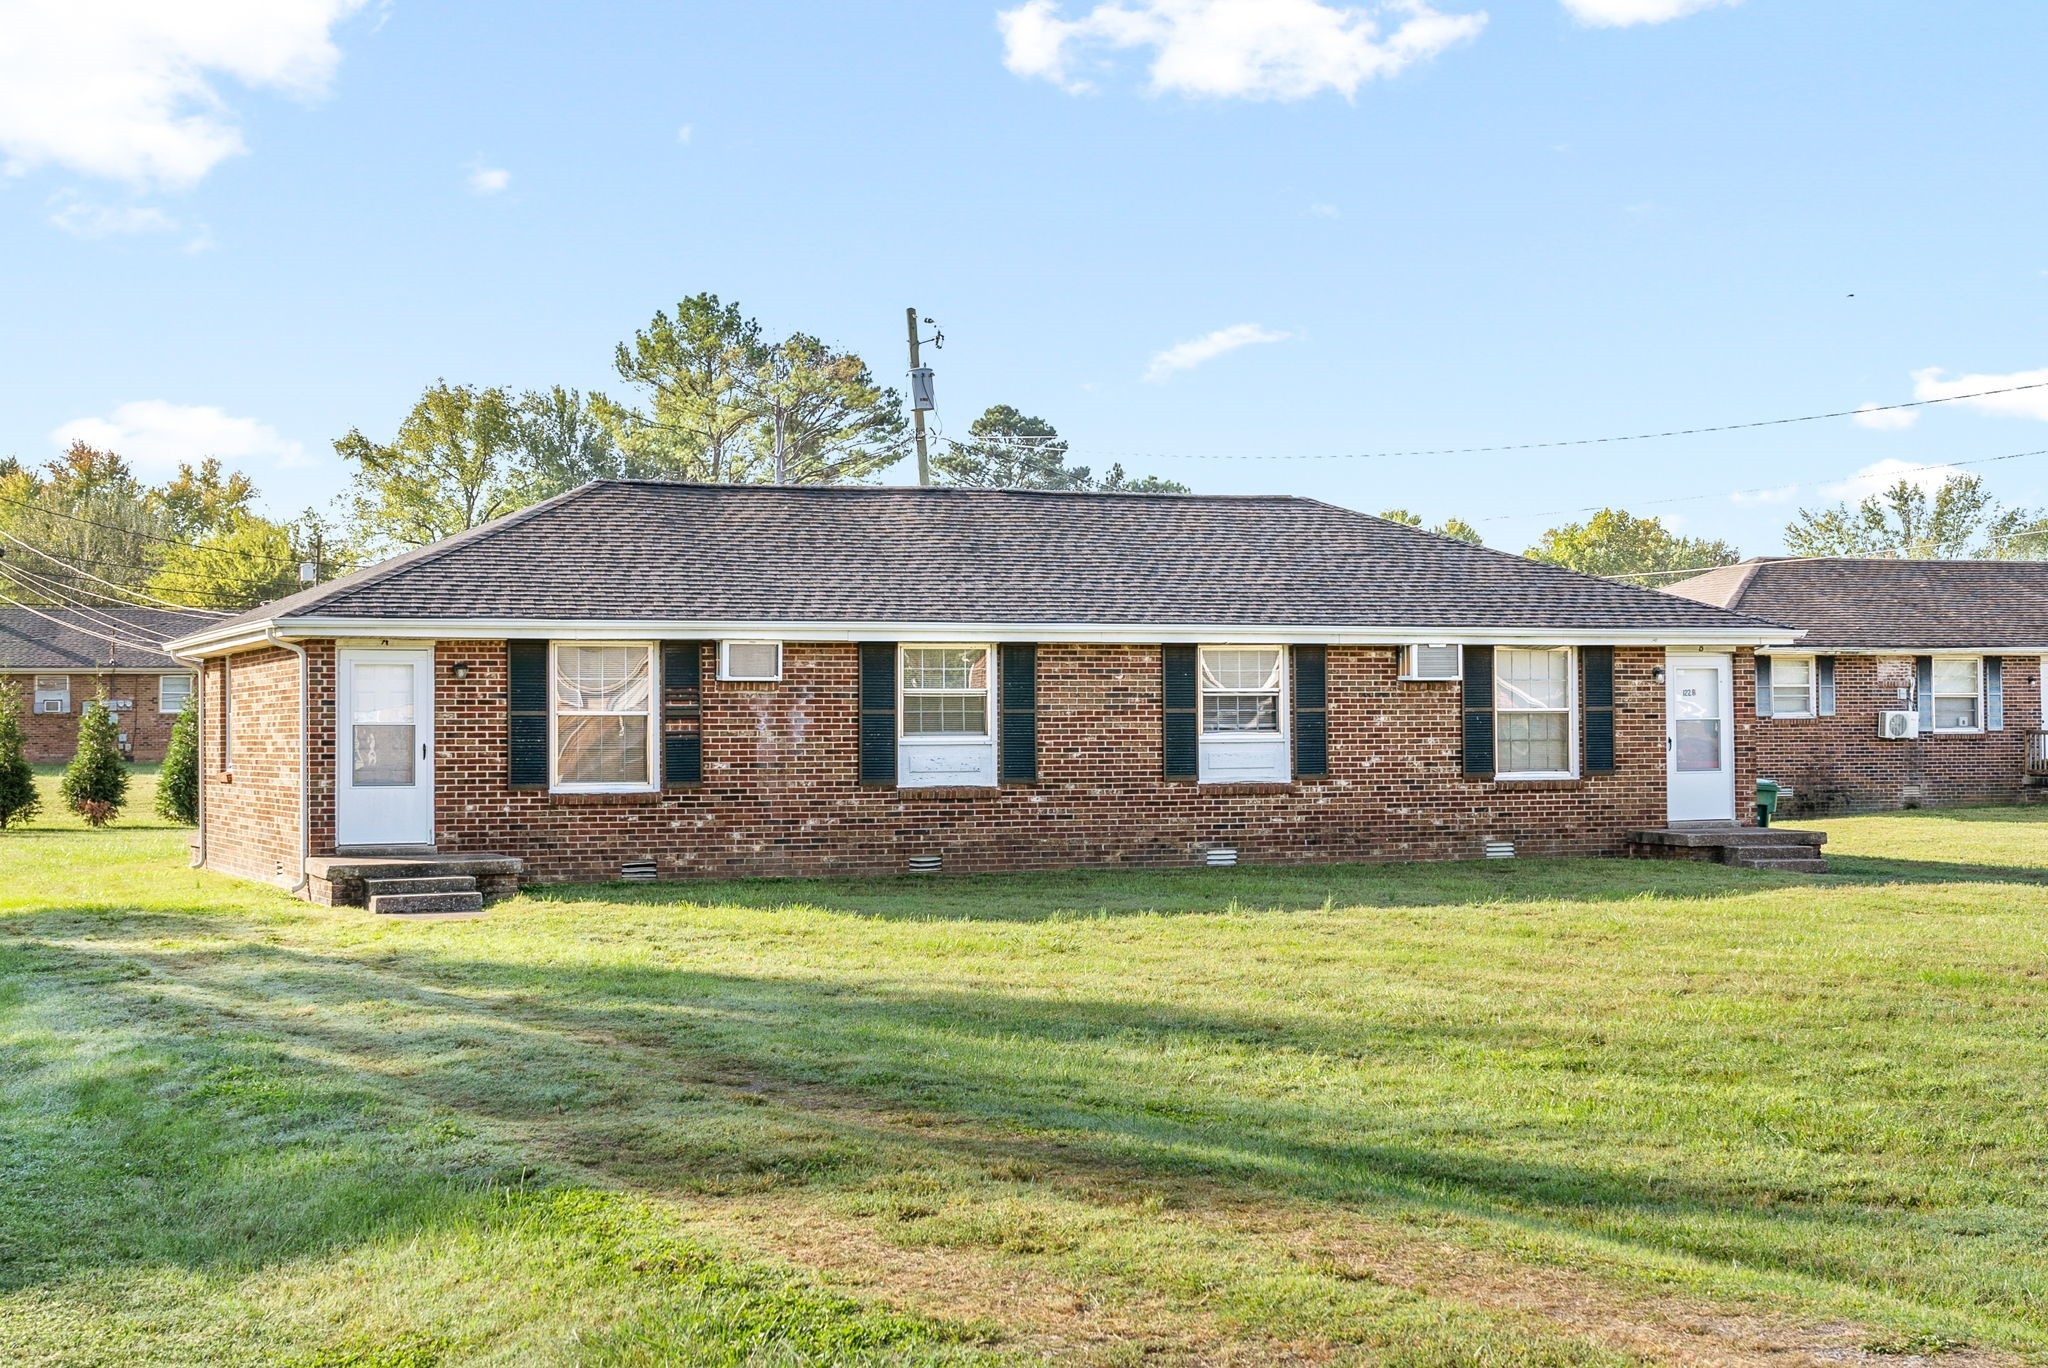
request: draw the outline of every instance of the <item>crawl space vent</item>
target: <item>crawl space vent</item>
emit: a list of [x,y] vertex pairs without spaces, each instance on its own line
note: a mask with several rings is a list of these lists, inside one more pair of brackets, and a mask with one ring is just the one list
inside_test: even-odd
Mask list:
[[943,858],[941,854],[912,855],[908,861],[909,872],[916,874],[935,874],[940,872]]
[[1219,868],[1234,867],[1237,863],[1238,853],[1236,847],[1212,847],[1205,852],[1205,862],[1208,867]]
[[657,865],[654,859],[624,862],[620,870],[620,879],[627,881],[654,881],[657,877]]
[[1507,840],[1493,840],[1485,842],[1484,847],[1485,858],[1492,859],[1510,859],[1515,858],[1516,850],[1514,842]]

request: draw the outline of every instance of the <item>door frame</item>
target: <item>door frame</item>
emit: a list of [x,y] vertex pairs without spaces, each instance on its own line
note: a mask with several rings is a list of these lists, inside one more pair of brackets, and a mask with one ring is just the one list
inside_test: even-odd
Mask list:
[[[391,849],[427,853],[435,851],[436,782],[435,761],[435,646],[432,642],[406,645],[337,645],[335,656],[334,737],[335,828],[334,839],[337,852]],[[348,829],[348,796],[358,791],[347,780],[350,746],[351,664],[356,663],[415,663],[415,742],[423,748],[416,767],[414,788],[424,792],[423,828],[407,833],[418,839],[352,840]]]
[[[1665,689],[1664,712],[1666,743],[1666,800],[1667,822],[1733,822],[1737,819],[1735,721],[1733,701],[1734,657],[1732,653],[1705,651],[1667,651],[1665,659]],[[1677,720],[1674,699],[1678,670],[1682,665],[1712,662],[1718,665],[1720,679],[1721,755],[1725,783],[1726,811],[1706,816],[1694,815],[1681,817],[1677,810]]]

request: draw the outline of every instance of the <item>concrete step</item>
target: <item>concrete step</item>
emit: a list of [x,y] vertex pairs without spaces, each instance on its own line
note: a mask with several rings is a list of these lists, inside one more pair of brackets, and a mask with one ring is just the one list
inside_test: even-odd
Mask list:
[[1826,871],[1826,861],[1815,852],[1799,852],[1780,846],[1728,847],[1723,850],[1722,863],[1736,867],[1786,873],[1822,873]]
[[477,892],[475,877],[464,875],[443,876],[412,876],[372,878],[364,881],[365,893],[370,896],[427,893]]
[[475,912],[483,908],[483,897],[478,891],[461,892],[429,892],[374,895],[368,898],[368,909],[372,914],[394,915],[441,914]]

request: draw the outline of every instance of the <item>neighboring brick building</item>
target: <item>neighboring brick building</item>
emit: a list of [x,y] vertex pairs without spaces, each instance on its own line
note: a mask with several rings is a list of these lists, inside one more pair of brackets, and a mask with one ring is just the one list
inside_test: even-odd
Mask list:
[[[1802,815],[2019,800],[2028,790],[2031,768],[2048,776],[2048,753],[2042,741],[2043,658],[2048,652],[2048,563],[1829,558],[1746,561],[1672,585],[1671,594],[1801,627],[1805,634],[1796,645],[1768,647],[1759,662],[1757,761],[1761,774],[1792,785],[1788,811]],[[1906,715],[1892,721],[1885,735],[1879,720],[1886,712]]]
[[[1586,577],[1304,499],[726,486],[608,480],[207,629],[174,644],[203,658],[203,862],[245,876],[297,883],[304,856],[382,850],[517,855],[538,879],[607,878],[644,861],[660,876],[895,873],[936,860],[947,871],[1128,865],[1472,858],[1505,841],[1521,854],[1620,854],[1630,829],[1747,817],[1753,647],[1788,644],[1795,634],[1756,619]],[[1685,701],[1667,731],[1667,696]]]
[[87,703],[104,693],[116,718],[123,749],[134,760],[149,762],[162,759],[173,723],[190,690],[193,673],[157,647],[164,641],[217,620],[215,615],[110,606],[102,612],[50,607],[0,609],[0,675],[20,690],[26,753],[31,763],[62,763],[75,753],[78,719]]

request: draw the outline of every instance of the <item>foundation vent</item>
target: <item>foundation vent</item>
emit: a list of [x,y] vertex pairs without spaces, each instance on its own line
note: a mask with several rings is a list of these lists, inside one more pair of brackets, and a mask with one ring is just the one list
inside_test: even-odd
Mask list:
[[649,859],[624,862],[620,869],[620,878],[625,881],[646,882],[657,879],[657,864],[655,860]]
[[937,874],[942,870],[943,854],[912,855],[908,860],[908,871],[913,874]]
[[1516,857],[1516,849],[1514,841],[1504,840],[1492,840],[1484,843],[1484,854],[1486,859],[1512,859]]
[[1208,867],[1217,868],[1235,867],[1238,861],[1238,853],[1236,847],[1210,847],[1205,853],[1205,862]]

